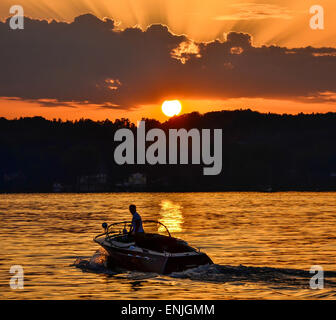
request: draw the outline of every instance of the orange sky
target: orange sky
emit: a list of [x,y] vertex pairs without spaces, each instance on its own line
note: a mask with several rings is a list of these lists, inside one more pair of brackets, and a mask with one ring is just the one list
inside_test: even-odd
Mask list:
[[[311,46],[320,47],[325,46],[336,47],[336,5],[335,0],[319,0],[318,4],[323,6],[325,10],[325,30],[316,31],[309,28],[309,9],[311,5],[315,5],[317,1],[297,0],[271,0],[267,1],[259,0],[238,1],[230,0],[122,0],[21,0],[20,4],[25,8],[25,15],[35,18],[72,21],[75,16],[90,12],[101,18],[110,17],[117,21],[119,29],[137,25],[144,28],[154,23],[161,23],[167,25],[171,31],[177,34],[185,34],[190,38],[196,41],[210,41],[217,38],[224,39],[227,32],[233,31],[250,33],[253,37],[253,44],[257,46],[274,44],[281,46],[294,47]],[[91,105],[74,107],[54,106],[45,107],[36,102],[30,102],[0,98],[0,116],[9,118],[38,115],[48,118],[76,119],[83,118],[99,119],[129,117],[133,122],[143,117],[150,117],[162,120],[168,119],[161,113],[161,104],[139,106],[131,110],[118,110],[104,109]],[[223,100],[181,100],[183,108],[182,112],[198,111],[202,113],[213,110],[247,108],[264,112],[291,113],[306,112],[304,113],[336,111],[335,103],[306,103],[299,101],[277,100],[257,98],[238,98]],[[0,18],[3,19],[9,16],[9,8],[18,2],[11,0],[0,0]]]
[[[139,106],[137,109],[129,111],[111,110],[100,108],[96,106],[78,106],[77,108],[60,106],[61,107],[47,107],[41,106],[37,103],[32,103],[21,101],[6,100],[4,99],[0,101],[0,116],[8,118],[42,116],[48,119],[60,118],[66,120],[74,120],[82,118],[88,118],[94,120],[116,119],[117,118],[126,117],[135,123],[144,117],[156,119],[163,122],[169,118],[161,112],[161,105],[153,105]],[[187,113],[195,111],[202,113],[212,111],[227,110],[246,109],[248,108],[256,111],[268,113],[269,112],[295,114],[302,112],[306,113],[321,112],[319,113],[331,112],[336,112],[335,104],[306,103],[284,100],[275,100],[258,98],[254,99],[244,98],[239,99],[217,100],[181,100],[182,104],[182,113]]]

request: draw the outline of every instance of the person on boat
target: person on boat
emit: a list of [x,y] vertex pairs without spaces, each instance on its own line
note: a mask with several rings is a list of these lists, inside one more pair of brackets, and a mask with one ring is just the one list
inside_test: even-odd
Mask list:
[[129,210],[133,216],[132,221],[131,229],[130,230],[130,234],[136,235],[134,234],[144,233],[141,216],[137,213],[136,208],[136,206],[132,204],[132,205],[129,206]]

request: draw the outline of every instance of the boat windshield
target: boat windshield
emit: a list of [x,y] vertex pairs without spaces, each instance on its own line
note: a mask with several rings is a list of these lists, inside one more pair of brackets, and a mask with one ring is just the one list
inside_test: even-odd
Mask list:
[[[104,235],[109,238],[119,236],[123,234],[127,234],[129,232],[132,222],[130,221],[125,221],[121,222],[113,223],[106,227],[105,232],[95,237],[95,239]],[[171,235],[168,229],[165,225],[158,221],[152,220],[142,220],[145,233],[155,233],[160,234],[167,235],[171,238]]]

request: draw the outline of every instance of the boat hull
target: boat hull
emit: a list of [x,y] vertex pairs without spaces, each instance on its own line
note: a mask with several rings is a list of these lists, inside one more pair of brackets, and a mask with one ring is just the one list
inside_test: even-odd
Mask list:
[[200,252],[194,252],[182,254],[162,254],[154,253],[149,250],[142,249],[142,251],[136,251],[125,248],[117,248],[106,243],[99,243],[109,254],[108,261],[108,267],[120,267],[128,270],[132,270],[162,274],[169,274],[173,272],[179,272],[202,265],[209,264],[213,264],[212,260],[204,253]]
[[168,257],[168,259],[165,265],[164,271],[163,274],[169,274],[175,272],[180,272],[184,271],[188,269],[195,268],[201,265],[212,264],[213,264],[212,260],[204,253],[201,253],[201,252],[196,255],[192,256],[180,257]]

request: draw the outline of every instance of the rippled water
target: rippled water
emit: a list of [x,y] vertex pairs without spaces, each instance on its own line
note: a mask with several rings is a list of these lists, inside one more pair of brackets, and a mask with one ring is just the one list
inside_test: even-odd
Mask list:
[[[32,194],[0,195],[0,299],[336,299],[336,237],[335,233],[336,213],[335,208],[336,193],[151,193],[95,194]],[[129,220],[128,205],[134,202],[143,218],[159,220],[168,226],[173,236],[182,238],[208,254],[216,264],[166,276],[148,273],[108,270],[104,268],[105,253],[91,239],[101,231],[101,222]],[[311,265],[321,265],[325,271],[325,289],[312,291],[309,286]],[[10,276],[9,270],[12,265],[24,266],[24,290],[12,290],[9,286]]]

